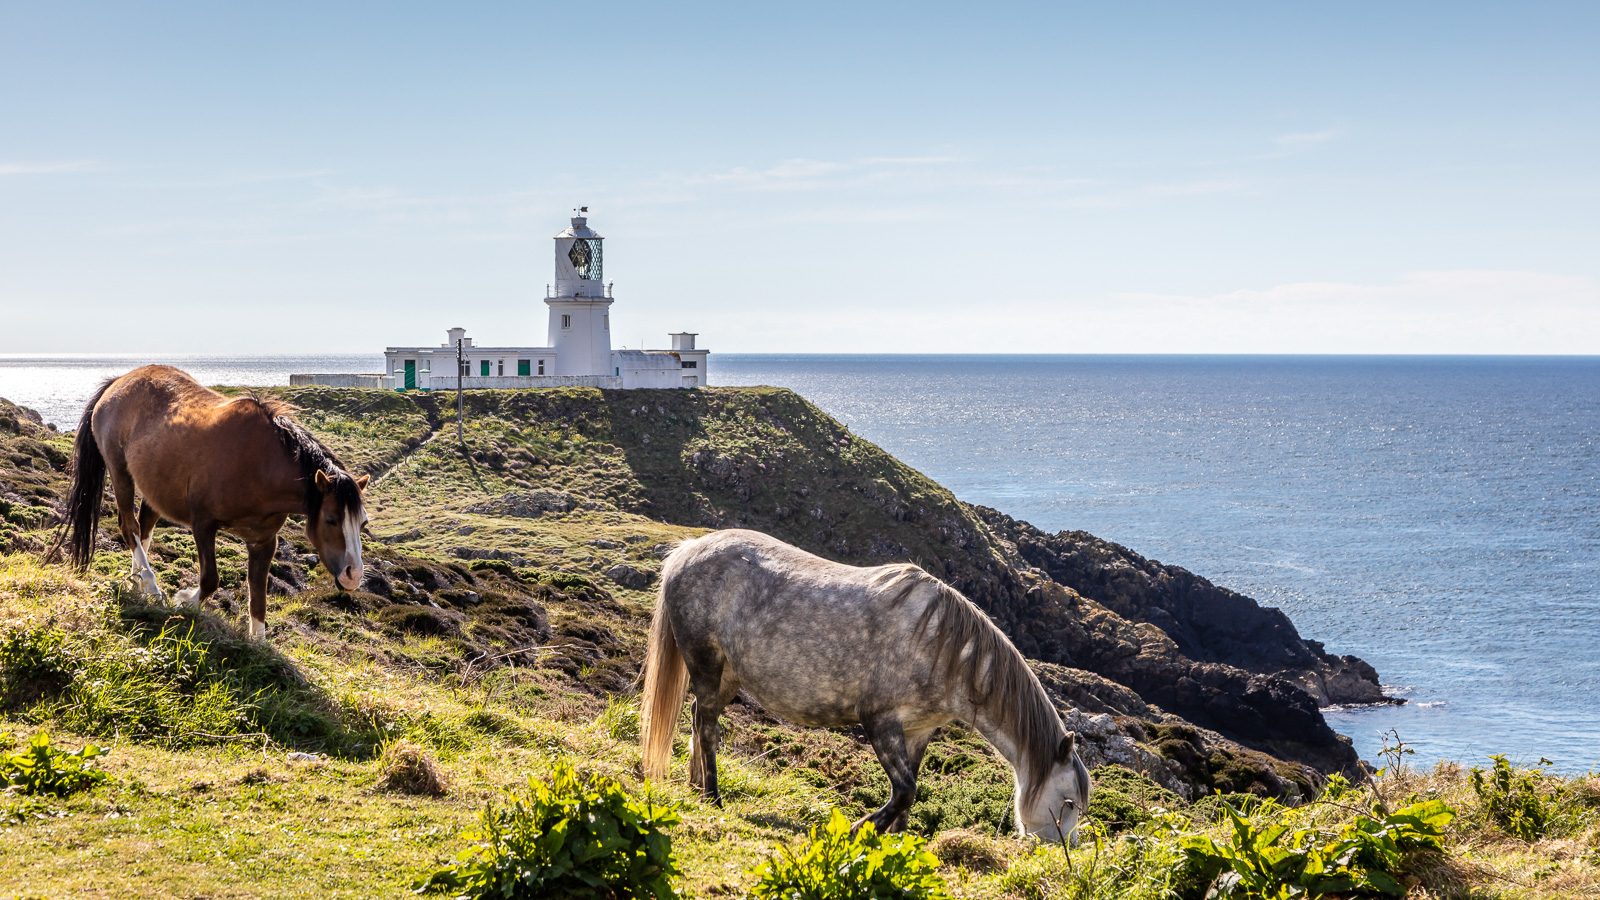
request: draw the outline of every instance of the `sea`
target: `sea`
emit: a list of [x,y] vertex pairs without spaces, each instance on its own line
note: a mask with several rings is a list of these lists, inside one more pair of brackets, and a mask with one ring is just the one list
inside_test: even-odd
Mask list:
[[[992,356],[714,354],[708,371],[712,384],[788,386],[969,502],[989,505],[1048,530],[1083,529],[1283,609],[1305,636],[1370,661],[1401,705],[1327,710],[1330,723],[1375,762],[1385,744],[1403,743],[1415,765],[1448,759],[1481,766],[1494,753],[1568,773],[1600,768],[1600,357]],[[0,396],[35,408],[58,427],[72,428],[98,380],[152,360],[183,366],[206,384],[286,384],[291,372],[379,372],[381,356],[248,357],[0,356]]]

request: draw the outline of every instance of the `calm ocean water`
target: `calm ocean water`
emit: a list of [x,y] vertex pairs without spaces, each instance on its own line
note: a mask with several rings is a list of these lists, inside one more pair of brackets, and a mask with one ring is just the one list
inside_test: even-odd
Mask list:
[[[1530,763],[1544,756],[1568,772],[1600,765],[1600,358],[1412,358],[759,356],[718,354],[709,369],[715,383],[789,386],[969,501],[991,505],[1049,530],[1082,528],[1285,609],[1305,635],[1371,661],[1407,706],[1331,712],[1331,721],[1371,757],[1390,728],[1417,749],[1417,759],[1479,761],[1497,751]],[[60,426],[70,427],[97,380],[146,360],[95,357],[32,359],[0,356],[0,395],[35,407]],[[167,358],[209,383],[284,384],[291,371],[377,371],[380,357]]]

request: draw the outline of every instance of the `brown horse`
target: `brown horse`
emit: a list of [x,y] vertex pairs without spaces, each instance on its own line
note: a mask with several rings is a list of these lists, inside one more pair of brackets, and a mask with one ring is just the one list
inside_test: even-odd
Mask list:
[[[367,522],[361,495],[369,477],[350,475],[336,457],[289,416],[285,403],[251,396],[228,398],[202,386],[185,373],[169,366],[145,366],[103,383],[85,409],[76,435],[73,477],[63,525],[50,556],[66,547],[75,566],[85,570],[93,557],[105,478],[110,473],[123,543],[132,553],[134,574],[142,580],[145,592],[164,600],[146,551],[158,518],[189,527],[195,537],[200,573],[199,586],[178,592],[179,605],[197,609],[218,587],[215,548],[217,532],[225,530],[243,539],[248,549],[249,635],[255,639],[265,638],[266,584],[280,529],[291,514],[305,516],[307,538],[340,587],[353,590],[362,583],[361,531]],[[135,493],[144,499],[135,515]]]

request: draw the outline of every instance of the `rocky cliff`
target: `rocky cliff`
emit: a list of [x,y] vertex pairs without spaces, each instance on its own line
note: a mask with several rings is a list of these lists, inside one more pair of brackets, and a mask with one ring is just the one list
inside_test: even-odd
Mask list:
[[[432,396],[314,388],[284,391],[307,423],[352,463],[379,476],[372,490],[375,528],[383,543],[368,584],[351,602],[375,619],[477,640],[460,651],[482,654],[508,642],[550,642],[584,651],[547,657],[604,690],[625,691],[636,668],[651,581],[670,542],[705,528],[740,526],[763,530],[823,555],[861,565],[910,559],[950,582],[985,608],[1032,660],[1086,738],[1092,761],[1121,761],[1189,795],[1210,790],[1247,790],[1287,797],[1302,796],[1324,773],[1358,768],[1355,753],[1322,719],[1318,704],[1380,699],[1376,672],[1354,657],[1335,657],[1300,636],[1285,615],[1191,574],[1081,533],[1047,534],[997,511],[969,506],[791,392],[763,388],[625,392],[578,389],[468,392],[465,447],[457,444]],[[65,439],[8,403],[0,408],[0,540],[31,547],[64,487]],[[294,591],[310,581],[304,550],[289,540],[273,573],[281,590]]]

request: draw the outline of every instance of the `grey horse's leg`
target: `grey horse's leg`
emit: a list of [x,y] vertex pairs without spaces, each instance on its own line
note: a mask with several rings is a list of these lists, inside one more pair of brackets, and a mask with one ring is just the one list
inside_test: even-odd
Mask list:
[[718,720],[724,708],[737,691],[737,687],[724,682],[725,661],[717,651],[686,653],[684,657],[690,673],[691,688],[694,698],[689,779],[692,785],[699,788],[703,796],[720,806],[721,802],[717,776],[716,755],[720,734]]
[[916,797],[916,781],[924,753],[932,735],[931,731],[907,735],[898,719],[889,716],[870,720],[863,723],[867,736],[891,783],[891,794],[884,806],[856,823],[858,829],[863,822],[871,821],[880,833],[902,831],[906,825],[910,808]]
[[704,694],[697,690],[693,713],[693,731],[690,770],[690,783],[698,786],[704,796],[720,808],[722,802],[718,782],[716,755],[720,739],[719,717],[731,698],[731,694],[726,696],[716,688],[712,688]]

